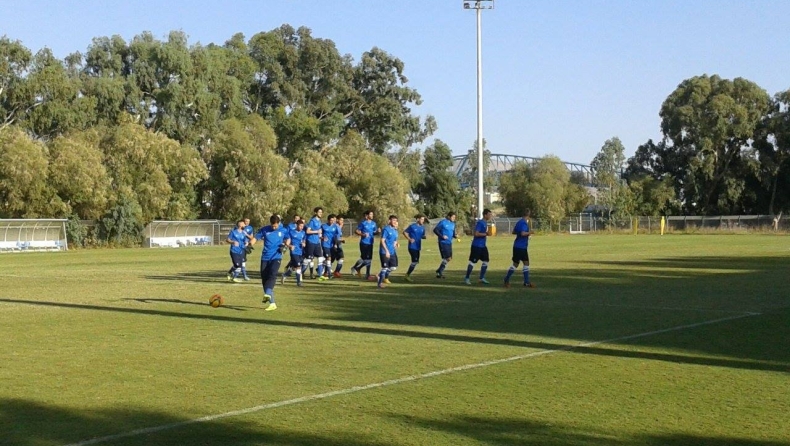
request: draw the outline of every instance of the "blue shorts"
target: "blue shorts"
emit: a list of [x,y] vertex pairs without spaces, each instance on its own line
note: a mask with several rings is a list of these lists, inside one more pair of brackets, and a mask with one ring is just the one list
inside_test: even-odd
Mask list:
[[421,250],[409,249],[409,253],[411,257],[411,262],[414,263],[419,263],[420,259],[420,256]]
[[313,243],[307,242],[303,253],[304,258],[310,259],[314,258],[318,258],[323,256],[323,251],[320,243]]
[[517,248],[513,247],[512,261],[515,263],[523,262],[527,265],[529,262],[528,248]]
[[324,257],[326,259],[331,259],[332,257],[331,258],[332,247],[330,246],[323,246],[322,244],[322,257]]
[[366,244],[360,243],[360,251],[361,255],[360,256],[362,260],[372,260],[373,256],[373,245],[371,244]]
[[487,247],[478,247],[472,246],[470,252],[469,261],[476,264],[478,260],[485,262],[489,262],[489,253]]
[[448,259],[452,258],[453,254],[452,244],[450,243],[444,244],[446,243],[439,243],[439,250],[441,258],[445,260]]
[[290,261],[288,265],[287,266],[291,268],[297,268],[301,266],[303,261],[303,259],[302,255],[299,255],[291,254]]
[[392,253],[388,259],[385,255],[380,253],[380,259],[382,267],[383,268],[396,268],[398,265],[398,260],[397,253]]
[[331,258],[333,261],[337,260],[344,259],[344,252],[342,247],[341,246],[337,246],[332,248],[330,252]]

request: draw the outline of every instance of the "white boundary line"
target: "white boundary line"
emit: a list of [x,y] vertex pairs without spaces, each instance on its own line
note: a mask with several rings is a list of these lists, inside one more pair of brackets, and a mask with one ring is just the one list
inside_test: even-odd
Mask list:
[[360,392],[367,390],[391,386],[438,376],[536,357],[554,353],[569,351],[576,349],[614,342],[630,340],[670,332],[682,330],[760,315],[760,313],[745,313],[739,315],[642,333],[603,340],[584,343],[564,348],[545,350],[488,361],[464,365],[411,376],[323,393],[310,395],[247,408],[164,425],[138,429],[118,434],[101,437],[70,444],[66,446],[87,446],[129,437],[155,433],[193,424],[248,414],[271,409]]

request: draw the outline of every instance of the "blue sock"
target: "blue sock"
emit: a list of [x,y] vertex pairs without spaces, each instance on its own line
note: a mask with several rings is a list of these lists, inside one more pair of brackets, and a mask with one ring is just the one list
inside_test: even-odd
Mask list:
[[522,270],[524,279],[524,283],[526,284],[530,283],[529,278],[529,266],[524,266]]
[[504,280],[505,283],[508,283],[510,280],[515,271],[516,268],[513,266],[511,266],[508,270]]
[[447,261],[443,259],[437,271],[437,273],[441,274],[445,270],[447,263]]
[[341,270],[343,266],[343,261],[341,260],[337,263],[335,271],[336,273],[340,273]]
[[379,274],[378,277],[378,285],[381,285],[383,281],[385,278],[386,273],[386,269],[382,269]]
[[264,289],[264,294],[270,296],[270,303],[273,304],[275,303],[274,292],[273,294],[273,289]]
[[317,274],[319,277],[323,275],[324,267],[324,265],[323,264],[319,264],[317,268]]
[[468,279],[469,279],[475,265],[470,262],[468,265],[466,274],[465,278]]
[[485,278],[485,275],[487,270],[488,264],[487,262],[483,262],[481,266],[481,270],[479,278],[481,279],[481,280]]
[[409,275],[413,272],[417,265],[417,263],[411,263],[407,272],[407,275]]

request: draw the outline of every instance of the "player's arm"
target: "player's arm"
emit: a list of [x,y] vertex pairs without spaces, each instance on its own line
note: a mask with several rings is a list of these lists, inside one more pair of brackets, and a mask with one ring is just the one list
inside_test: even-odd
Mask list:
[[381,237],[380,244],[384,251],[386,257],[390,257],[390,254],[388,249],[386,245],[386,239],[385,237]]
[[233,245],[233,246],[237,246],[239,245],[237,241],[233,240],[229,235],[227,239],[226,240],[227,243]]
[[482,232],[478,231],[478,227],[476,225],[474,235],[476,237],[485,237],[488,235],[486,230]]
[[410,243],[414,243],[415,240],[412,237],[409,231],[410,228],[406,228],[402,233],[409,241]]

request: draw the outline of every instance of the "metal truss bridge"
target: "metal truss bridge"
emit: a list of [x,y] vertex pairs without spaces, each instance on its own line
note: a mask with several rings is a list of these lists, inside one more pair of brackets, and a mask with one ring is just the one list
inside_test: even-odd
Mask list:
[[[495,176],[498,180],[498,176],[505,172],[512,170],[515,164],[519,162],[525,162],[530,165],[540,160],[541,158],[502,154],[490,154],[490,162],[486,173]],[[471,171],[477,160],[469,160],[469,154],[454,156],[452,169],[458,178],[462,179],[465,172]],[[577,163],[562,161],[571,173],[577,172],[581,172],[584,176],[588,185],[592,185],[593,179],[593,171],[590,165],[586,165]],[[469,186],[462,183],[463,187]]]

